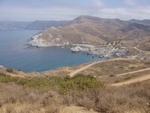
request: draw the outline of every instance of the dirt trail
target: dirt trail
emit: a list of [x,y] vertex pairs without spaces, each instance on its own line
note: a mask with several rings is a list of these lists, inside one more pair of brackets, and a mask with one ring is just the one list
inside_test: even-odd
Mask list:
[[142,69],[130,72],[119,74],[115,76],[122,76],[130,74],[134,74],[140,72],[146,71],[150,70],[150,68],[144,68],[146,69]]
[[[96,64],[104,62],[106,62],[118,60],[126,60],[128,59],[120,58],[115,58],[117,59],[112,59],[104,61],[100,61],[94,62],[90,64],[88,64],[88,65],[78,69],[70,73],[71,78],[72,77],[84,70],[85,70]],[[144,75],[137,78],[130,79],[130,80],[118,83],[111,84],[110,86],[120,86],[125,84],[129,84],[137,82],[139,82],[150,79],[150,74],[146,75]],[[135,71],[124,73],[116,75],[117,76],[122,76],[130,74],[135,74],[136,73],[145,71],[150,70],[150,68],[145,68],[147,69],[142,69]]]
[[88,64],[88,65],[78,69],[70,73],[69,75],[72,77],[77,74],[84,70],[85,70],[96,64],[105,62],[114,61],[118,60],[116,61],[121,60],[128,60],[124,58],[114,58],[116,59],[111,59],[103,61],[99,61],[91,63],[92,64]]
[[5,74],[10,76],[15,77],[25,78],[25,77],[17,74],[5,72]]
[[70,73],[71,78],[72,77],[78,73],[94,65],[98,63],[101,63],[99,62],[94,62],[90,64],[79,69],[75,70],[75,71]]
[[[150,73],[146,75],[143,75],[142,77],[142,75],[136,78],[135,78],[125,81],[118,83],[111,84],[110,86],[121,86],[127,84],[136,83],[134,82],[139,82],[150,79]],[[71,78],[72,77],[77,74],[84,70],[85,70],[96,64],[106,62],[113,61],[124,60],[128,60],[124,58],[114,58],[116,59],[111,59],[103,61],[99,61],[91,63],[85,66],[74,71],[70,73]],[[150,68],[145,68],[147,69],[142,69],[135,71],[124,73],[116,75],[117,76],[122,76],[130,74],[134,74],[140,72],[142,72],[150,70]],[[17,74],[5,72],[5,74],[9,75],[13,77],[19,77],[24,78],[26,77]]]
[[140,49],[136,47],[132,47],[135,49],[140,52],[149,53],[150,53],[149,51],[145,51]]
[[123,82],[111,84],[110,86],[120,86],[133,83],[138,82],[139,82],[150,79],[150,74],[146,75],[144,75],[137,78],[134,78]]
[[75,106],[67,106],[69,107],[65,107],[61,109],[59,113],[98,113],[98,112],[91,110],[89,110],[83,107]]
[[[139,82],[150,79],[150,73],[147,75],[142,75],[138,77],[125,81],[117,83],[112,84],[109,86],[121,86],[127,84],[136,83],[134,82]],[[135,74],[139,72],[142,72],[150,70],[150,68],[144,68],[146,69],[142,69],[135,71],[129,72],[116,75],[117,76],[124,76],[130,74]]]

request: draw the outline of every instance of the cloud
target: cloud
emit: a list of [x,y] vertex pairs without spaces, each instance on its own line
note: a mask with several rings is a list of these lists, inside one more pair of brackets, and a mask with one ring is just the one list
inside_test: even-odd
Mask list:
[[95,6],[100,7],[98,8],[106,7],[106,3],[105,5],[104,0],[94,0],[93,3]]
[[100,15],[101,13],[102,17],[107,18],[116,18],[125,19],[127,15],[128,14],[126,9],[122,8],[105,8],[107,9],[103,9],[100,11]]
[[124,0],[124,2],[128,5],[133,6],[137,5],[135,0]]
[[150,0],[123,0],[125,4],[132,7],[137,7],[135,8],[139,7],[143,7],[148,6],[150,5]]
[[102,18],[111,18],[130,19],[134,18],[137,19],[141,19],[150,18],[150,1],[146,0],[121,0],[123,1],[117,0],[78,0],[80,1],[72,0],[42,0],[44,1],[38,0],[0,0],[0,20],[27,20],[69,20],[81,15],[91,15],[98,16]]

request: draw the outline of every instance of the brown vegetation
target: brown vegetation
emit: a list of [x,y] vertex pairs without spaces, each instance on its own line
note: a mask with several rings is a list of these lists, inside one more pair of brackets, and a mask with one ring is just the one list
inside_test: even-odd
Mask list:
[[[8,76],[0,72],[0,113],[71,113],[69,112],[77,113],[81,112],[82,113],[150,113],[150,80],[145,81],[118,87],[107,86],[107,84],[116,82],[132,80],[134,77],[138,77],[144,75],[148,75],[150,72],[150,70],[138,71],[139,70],[149,68],[150,62],[146,61],[129,60],[121,59],[123,60],[110,61],[96,64],[85,70],[80,73],[88,73],[94,75],[92,76],[88,76],[79,75],[72,78],[68,77],[52,76],[47,76],[51,74],[47,72],[43,78],[44,73],[34,73],[37,76],[29,77],[32,73],[29,74],[29,76],[25,78],[14,77]],[[72,67],[68,68],[71,73],[74,69],[76,70],[85,66],[89,64],[85,64],[76,67]],[[8,74],[12,74],[7,72],[6,68],[2,67],[0,71]],[[24,72],[14,70],[13,74],[17,74],[22,75],[20,74]],[[121,76],[117,76],[124,73],[125,75]],[[98,80],[100,80],[106,83],[104,84]],[[131,72],[137,71],[135,74]],[[106,76],[99,76],[104,75]]]
[[119,74],[124,73],[135,71],[141,69],[147,68],[150,67],[150,63],[149,65],[148,61],[144,61],[146,62],[142,61],[135,60],[123,59],[117,59],[115,60],[111,59],[113,60],[108,60],[105,62],[101,62],[96,64],[85,70],[79,73],[81,73],[87,75],[103,76],[115,75]]
[[[150,90],[149,81],[145,81],[147,82],[133,84],[131,85],[119,87],[108,87],[99,89],[95,89],[82,92],[73,92],[64,97],[66,97],[66,103],[67,101],[69,105],[73,103],[77,105],[78,106],[83,106],[89,109],[91,109],[91,108],[100,113],[125,113],[133,111],[136,113],[136,112],[143,113],[149,113],[150,111],[149,100],[150,102]],[[71,102],[69,101],[72,100]]]
[[[88,82],[89,80],[94,80],[94,78],[85,78],[80,75],[72,79],[68,77],[65,78],[61,87],[52,86],[51,88],[48,88],[46,83],[43,81],[49,82],[49,78],[35,78],[32,83],[32,81],[24,80],[26,78],[21,78],[22,80],[18,80],[18,78],[10,78],[3,75],[0,78],[1,79],[0,86],[0,113],[63,113],[65,107],[70,106],[79,106],[85,108],[87,111],[92,109],[97,112],[102,113],[125,113],[129,112],[149,113],[150,111],[150,80],[142,82],[143,83],[135,83],[130,85],[118,87],[105,87],[107,86],[99,87],[94,85],[94,81],[89,83],[93,83],[92,87],[86,87],[84,86],[88,86]],[[65,91],[64,87],[68,88],[67,89],[71,88],[71,90],[68,90],[65,94],[60,92],[56,89],[62,88]],[[63,78],[57,78],[53,77],[50,81],[54,83],[55,79],[57,80],[61,80]],[[27,86],[26,85],[27,83],[31,85]],[[79,89],[77,87],[79,83]],[[44,79],[44,81],[40,80]],[[82,90],[80,90],[81,87]],[[77,81],[79,82],[74,82]],[[20,84],[23,83],[25,84]],[[58,86],[59,82],[57,85]],[[40,85],[35,85],[38,84]]]

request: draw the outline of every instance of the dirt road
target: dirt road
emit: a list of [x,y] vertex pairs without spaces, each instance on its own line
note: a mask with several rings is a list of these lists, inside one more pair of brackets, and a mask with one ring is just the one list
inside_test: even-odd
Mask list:
[[[124,60],[128,60],[124,58],[114,58],[116,59],[111,59],[103,61],[99,61],[91,63],[85,66],[74,71],[69,74],[72,78],[74,76],[79,73],[80,73],[80,72],[85,70],[96,64],[106,62],[113,61]],[[150,79],[150,73],[146,75],[142,75],[136,78],[135,78],[125,81],[118,83],[111,84],[110,86],[119,86],[127,84],[136,83],[134,82],[139,82]],[[116,75],[117,76],[122,76],[130,74],[134,74],[140,72],[142,72],[150,70],[150,68],[145,68],[147,69],[142,69],[135,71],[124,73]],[[20,75],[6,72],[5,74],[9,75],[13,77],[20,77],[25,78],[25,77]]]
[[25,77],[17,74],[5,72],[5,74],[10,76],[15,77],[25,78]]
[[120,86],[133,83],[138,82],[144,81],[145,80],[149,80],[150,78],[150,74],[146,75],[144,75],[139,77],[128,80],[123,82],[111,84],[110,86]]
[[[136,83],[134,82],[139,82],[150,79],[150,74],[146,75],[144,75],[137,78],[130,79],[130,80],[118,83],[111,84],[110,86],[119,86],[127,84]],[[90,64],[88,64],[88,65],[78,69],[70,73],[71,78],[72,77],[84,70],[85,70],[96,64],[104,62],[106,62],[118,60],[126,60],[128,59],[120,58],[115,58],[117,59],[112,59],[104,61],[100,61],[94,62]],[[150,70],[150,68],[145,68],[147,69],[142,69],[135,71],[124,73],[116,75],[117,76],[122,76],[130,74],[134,74],[140,72],[146,71]]]
[[[111,86],[119,86],[127,84],[136,83],[134,82],[139,82],[150,79],[150,73],[146,75],[140,75],[139,77],[135,78],[125,81],[118,83],[111,84]],[[124,76],[130,74],[135,74],[139,72],[142,72],[150,70],[150,68],[144,68],[146,69],[141,69],[139,70],[126,73],[124,73],[116,75],[117,76]]]
[[94,62],[86,66],[76,70],[75,71],[70,73],[71,78],[72,77],[82,71],[98,63],[101,63],[99,62]]
[[122,76],[130,74],[134,74],[140,72],[146,71],[150,70],[150,68],[144,68],[146,69],[142,69],[135,71],[129,72],[116,75],[117,76]]
[[116,59],[112,59],[101,61],[97,61],[87,65],[88,66],[85,66],[74,71],[69,74],[71,77],[72,77],[77,74],[84,70],[85,70],[96,64],[105,62],[114,61],[118,60],[116,61],[121,60],[128,60],[124,58],[114,58]]

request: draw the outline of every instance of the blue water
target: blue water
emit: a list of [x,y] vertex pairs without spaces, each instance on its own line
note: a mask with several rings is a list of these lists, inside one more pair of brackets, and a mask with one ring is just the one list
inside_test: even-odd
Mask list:
[[69,49],[69,48],[54,47],[40,48],[28,48],[26,44],[28,39],[35,34],[36,34],[40,31],[32,30],[16,29],[18,30],[0,30],[0,65],[4,65],[3,66],[12,68],[19,69],[26,72],[30,72],[35,71],[40,72],[48,70],[54,69],[65,66],[72,66],[77,65],[88,62],[96,60],[98,60],[98,58],[92,58],[92,57],[82,53],[72,53]]

